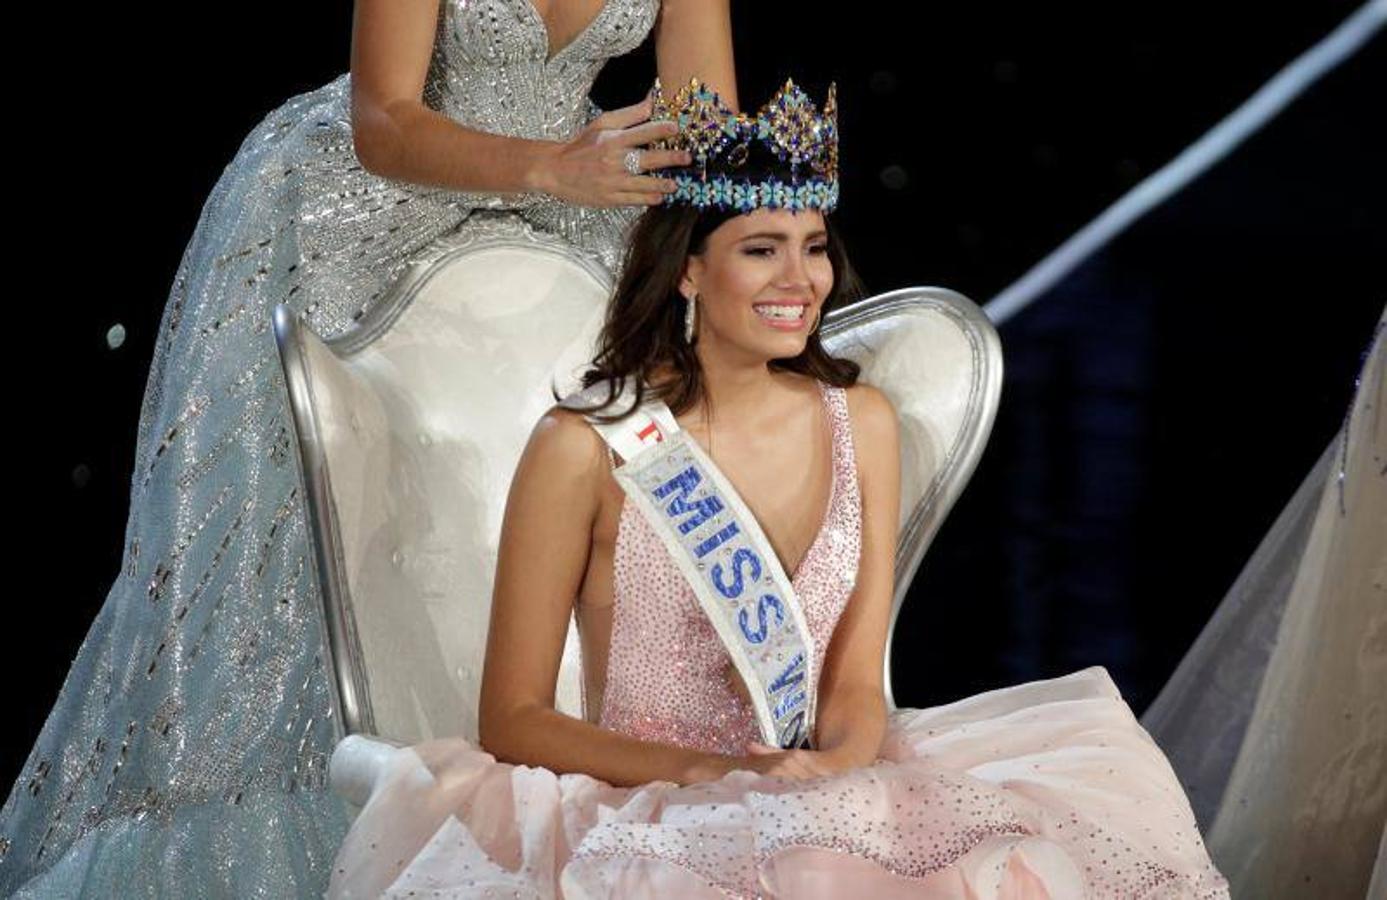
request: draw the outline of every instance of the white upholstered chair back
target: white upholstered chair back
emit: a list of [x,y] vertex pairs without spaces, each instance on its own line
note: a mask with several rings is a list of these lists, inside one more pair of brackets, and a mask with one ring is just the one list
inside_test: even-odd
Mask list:
[[[892,637],[908,587],[937,531],[968,482],[984,450],[996,415],[1002,380],[1002,356],[997,332],[975,304],[955,291],[918,286],[878,295],[826,316],[823,328],[824,345],[832,354],[852,359],[862,365],[862,379],[884,391],[898,412],[901,447],[901,504],[890,633]],[[884,680],[889,706],[895,707],[891,676],[892,643],[888,636]]]
[[[328,345],[280,306],[274,324],[299,443],[339,711],[345,733],[378,734],[409,743],[445,734],[476,738],[479,687],[500,526],[511,475],[533,424],[554,402],[553,389],[571,390],[592,349],[611,287],[606,270],[515,216],[497,216],[444,239],[423,256],[347,338]],[[576,629],[571,625],[555,699],[560,710],[581,716]]]
[[[499,216],[487,228],[466,230],[431,249],[350,337],[325,344],[281,306],[274,325],[297,431],[339,711],[344,731],[410,742],[451,733],[476,740],[480,680],[498,536],[509,480],[532,425],[553,402],[552,385],[567,389],[590,354],[610,288],[605,270],[515,217]],[[949,290],[917,287],[871,298],[827,316],[822,329],[829,349],[863,364],[865,380],[884,389],[902,417],[902,524],[892,628],[909,582],[937,529],[973,471],[991,428],[1000,390],[1001,360],[996,333],[974,304]],[[580,716],[577,631],[571,623],[555,700],[560,711]]]

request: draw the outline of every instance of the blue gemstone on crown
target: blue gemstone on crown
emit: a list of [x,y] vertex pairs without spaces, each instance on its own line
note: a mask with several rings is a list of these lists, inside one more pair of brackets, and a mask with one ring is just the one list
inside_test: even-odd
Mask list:
[[654,148],[687,150],[694,160],[690,166],[664,171],[676,180],[676,192],[665,196],[665,205],[681,204],[749,212],[759,207],[828,211],[836,207],[839,194],[837,171],[836,85],[830,85],[822,112],[816,110],[810,98],[790,78],[754,116],[733,112],[711,88],[694,78],[670,99],[666,97],[657,78],[654,87],[652,121],[673,120],[679,124],[679,134],[652,144]]

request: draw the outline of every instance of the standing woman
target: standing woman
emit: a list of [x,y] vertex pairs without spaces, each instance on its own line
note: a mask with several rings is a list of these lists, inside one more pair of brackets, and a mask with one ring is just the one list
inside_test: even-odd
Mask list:
[[325,763],[333,741],[328,684],[320,653],[319,598],[307,542],[300,481],[270,323],[273,305],[285,302],[326,340],[348,333],[385,293],[415,253],[449,231],[469,228],[475,208],[511,209],[616,269],[625,226],[674,187],[658,170],[686,160],[675,150],[637,150],[674,130],[671,123],[649,123],[650,101],[600,114],[587,95],[605,60],[636,48],[653,29],[659,78],[679,84],[697,73],[736,102],[727,0],[363,0],[356,3],[350,73],[285,103],[255,127],[214,187],[175,275],[162,319],[140,415],[123,565],[0,817],[0,894],[24,896],[304,896],[320,893],[349,816],[325,788]]

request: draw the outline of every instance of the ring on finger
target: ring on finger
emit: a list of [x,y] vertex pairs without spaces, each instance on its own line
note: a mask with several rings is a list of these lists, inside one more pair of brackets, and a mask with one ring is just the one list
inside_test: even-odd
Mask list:
[[631,149],[625,155],[623,161],[625,170],[632,175],[640,175],[644,171],[641,164],[642,154],[639,149]]

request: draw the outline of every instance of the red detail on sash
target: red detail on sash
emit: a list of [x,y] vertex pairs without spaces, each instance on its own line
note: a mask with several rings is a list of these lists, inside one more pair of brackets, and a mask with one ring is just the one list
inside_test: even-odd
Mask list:
[[649,436],[653,434],[656,443],[663,441],[663,435],[657,423],[653,421],[635,435],[642,443],[646,443]]

